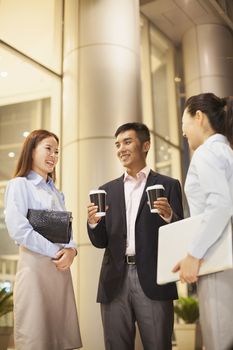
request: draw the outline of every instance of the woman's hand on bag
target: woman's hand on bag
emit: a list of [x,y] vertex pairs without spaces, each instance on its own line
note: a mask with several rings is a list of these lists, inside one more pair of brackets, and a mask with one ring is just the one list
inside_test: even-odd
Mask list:
[[196,282],[198,278],[198,274],[202,260],[196,258],[190,255],[187,255],[187,256],[176,264],[172,270],[172,272],[176,272],[179,271],[180,281],[183,283],[191,283]]
[[72,248],[64,248],[57,252],[54,260],[53,261],[55,264],[58,270],[67,270],[71,265],[77,253],[76,249]]

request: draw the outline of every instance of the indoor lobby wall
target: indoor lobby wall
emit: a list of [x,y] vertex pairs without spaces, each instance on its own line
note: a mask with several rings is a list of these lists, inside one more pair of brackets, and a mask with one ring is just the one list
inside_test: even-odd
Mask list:
[[102,326],[100,316],[100,308],[96,301],[96,297],[103,250],[94,248],[91,244],[87,234],[86,224],[88,197],[88,192],[106,182],[121,175],[123,171],[115,154],[114,133],[118,126],[126,122],[141,120],[140,88],[139,30],[139,2],[135,0],[108,0],[92,1],[82,0],[78,1],[70,0],[65,2],[65,14],[63,82],[62,154],[62,188],[66,196],[68,206],[72,208],[74,215],[74,227],[75,237],[78,242],[78,257],[73,272],[78,301],[79,316],[84,349],[104,349]]

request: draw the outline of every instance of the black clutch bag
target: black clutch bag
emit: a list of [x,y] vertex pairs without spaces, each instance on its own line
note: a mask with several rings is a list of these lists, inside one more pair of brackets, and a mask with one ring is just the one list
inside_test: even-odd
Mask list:
[[67,211],[42,210],[29,209],[27,214],[27,218],[33,229],[50,241],[54,243],[69,243],[71,237],[72,223],[72,213]]

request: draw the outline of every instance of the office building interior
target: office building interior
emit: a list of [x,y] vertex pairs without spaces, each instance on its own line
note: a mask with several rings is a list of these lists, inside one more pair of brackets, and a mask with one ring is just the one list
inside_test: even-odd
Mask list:
[[[86,210],[89,190],[97,188],[102,184],[121,175],[124,171],[115,156],[114,133],[118,126],[124,123],[136,121],[145,123],[151,131],[151,148],[147,158],[149,166],[159,172],[178,179],[183,184],[191,156],[187,144],[182,135],[181,122],[184,103],[189,96],[205,92],[212,92],[221,97],[233,95],[233,0],[227,0],[0,0],[0,287],[13,288],[18,258],[18,246],[9,238],[4,221],[4,196],[6,185],[13,173],[22,144],[28,134],[35,129],[49,129],[60,137],[60,158],[57,171],[57,186],[65,195],[67,209],[73,212],[73,225],[74,237],[78,244],[78,255],[72,267],[72,272],[84,350],[104,350],[103,334],[99,306],[95,301],[103,250],[92,247],[86,231]],[[179,284],[180,296],[195,293],[195,289]],[[12,315],[0,318],[0,325],[12,324]],[[140,336],[137,335],[136,350],[142,349]],[[189,215],[184,197],[185,216]]]

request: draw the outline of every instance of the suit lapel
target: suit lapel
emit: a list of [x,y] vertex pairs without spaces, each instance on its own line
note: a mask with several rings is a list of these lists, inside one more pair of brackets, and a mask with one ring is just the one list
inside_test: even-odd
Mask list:
[[150,172],[148,176],[147,181],[144,188],[141,200],[139,205],[138,214],[137,212],[137,217],[139,216],[145,203],[146,203],[148,199],[147,200],[146,188],[149,186],[156,184],[156,179],[157,175],[154,171],[150,170]]
[[127,230],[126,217],[126,211],[125,200],[124,187],[124,183],[123,178],[124,180],[124,175],[118,179],[118,180],[116,188],[116,200],[118,201],[119,205],[119,213],[122,218],[122,220],[125,230]]

